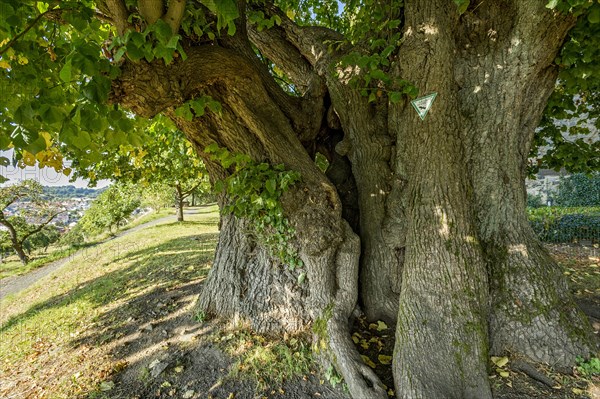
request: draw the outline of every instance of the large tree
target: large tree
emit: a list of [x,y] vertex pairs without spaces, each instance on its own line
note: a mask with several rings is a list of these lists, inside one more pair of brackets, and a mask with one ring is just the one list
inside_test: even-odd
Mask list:
[[134,183],[145,189],[152,184],[156,184],[166,186],[171,189],[173,198],[178,210],[177,221],[184,221],[183,204],[203,183],[207,183],[207,176],[205,168],[192,145],[185,137],[182,132],[178,130],[166,118],[157,118],[154,122],[147,127],[148,140],[137,146],[127,145],[121,145],[118,151],[108,153],[99,161],[82,171],[76,171],[85,178],[92,170],[95,184],[95,179],[111,179],[115,181]]
[[[20,182],[0,188],[0,225],[4,226],[11,245],[20,260],[25,266],[29,261],[29,257],[26,252],[28,241],[36,240],[36,234],[38,241],[42,236],[41,234],[56,217],[65,211],[57,208],[42,198],[43,189],[40,183],[34,180],[24,180]],[[8,208],[12,205],[13,207],[20,203],[20,208],[12,216]]]
[[[397,326],[393,368],[398,397],[491,398],[486,368],[489,354],[519,353],[537,361],[566,365],[598,348],[587,320],[573,302],[560,269],[536,238],[526,219],[523,181],[528,169],[527,157],[546,105],[556,114],[570,104],[579,88],[578,109],[595,109],[599,79],[598,52],[600,5],[589,0],[509,0],[471,3],[467,0],[396,1],[198,0],[120,0],[36,2],[37,6],[4,0],[2,61],[4,93],[2,146],[14,145],[23,156],[40,155],[41,162],[59,146],[83,170],[101,159],[104,153],[125,143],[140,145],[146,138],[136,133],[137,119],[165,115],[177,125],[203,157],[212,179],[227,181],[221,206],[232,213],[223,216],[217,255],[197,305],[210,314],[249,321],[257,332],[299,332],[313,326],[317,351],[342,374],[354,398],[385,398],[386,394],[372,370],[363,363],[349,335],[349,324],[358,305],[369,319],[383,319]],[[410,103],[415,96],[438,93],[428,113],[422,119]],[[267,237],[272,219],[288,252],[274,251]],[[330,160],[324,174],[313,161],[318,151]],[[39,130],[56,132],[52,142],[38,135]],[[591,153],[595,144],[583,145],[577,151]],[[584,168],[598,164],[588,156]]]

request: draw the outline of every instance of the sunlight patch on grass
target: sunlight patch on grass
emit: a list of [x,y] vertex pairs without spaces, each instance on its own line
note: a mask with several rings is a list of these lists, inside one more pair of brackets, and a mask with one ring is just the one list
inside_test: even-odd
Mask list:
[[99,245],[75,257],[60,269],[23,292],[3,299],[0,304],[0,379],[4,382],[0,387],[0,397],[6,397],[8,393],[17,397],[32,397],[71,398],[94,390],[99,382],[105,379],[114,371],[114,360],[108,356],[108,343],[118,338],[118,331],[129,317],[139,317],[136,302],[144,303],[144,298],[159,289],[170,290],[205,277],[208,271],[216,242],[217,228],[214,224],[200,223],[216,216],[210,212],[189,216],[190,223],[173,224],[168,227],[160,225],[147,228]]

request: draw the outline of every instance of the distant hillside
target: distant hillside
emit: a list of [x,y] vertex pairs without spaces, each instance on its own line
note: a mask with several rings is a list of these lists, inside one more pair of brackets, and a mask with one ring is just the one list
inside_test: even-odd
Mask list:
[[52,199],[61,199],[78,198],[89,197],[94,198],[98,196],[104,189],[78,188],[72,185],[68,185],[66,186],[47,186],[43,187],[44,195]]

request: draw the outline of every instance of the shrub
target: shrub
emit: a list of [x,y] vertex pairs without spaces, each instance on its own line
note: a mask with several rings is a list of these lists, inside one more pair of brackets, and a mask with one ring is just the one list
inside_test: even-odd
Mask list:
[[578,206],[600,206],[600,172],[596,172],[591,175],[587,175],[582,173],[576,174],[566,177],[560,179],[556,194],[554,198],[556,205],[569,207]]
[[542,199],[542,196],[539,194],[534,195],[528,194],[527,197],[527,207],[532,208],[539,208],[545,205]]
[[591,240],[595,242],[600,241],[600,207],[545,207],[529,209],[529,218],[533,229],[536,233],[540,240],[550,242],[574,242],[582,240]]

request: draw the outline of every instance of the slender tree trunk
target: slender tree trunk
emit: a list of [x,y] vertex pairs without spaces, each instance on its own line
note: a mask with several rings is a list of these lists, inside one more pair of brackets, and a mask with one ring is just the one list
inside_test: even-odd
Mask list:
[[29,262],[29,258],[25,252],[21,243],[17,241],[13,241],[13,248],[23,265],[25,265]]
[[176,190],[177,212],[177,221],[179,222],[183,222],[184,220],[183,207],[183,203],[184,201],[182,189],[180,184],[175,185]]
[[2,214],[2,219],[0,222],[3,225],[7,228],[12,245],[13,248],[23,265],[25,265],[29,262],[29,258],[25,252],[22,244],[24,240],[19,240],[18,234],[12,223],[5,219]]

